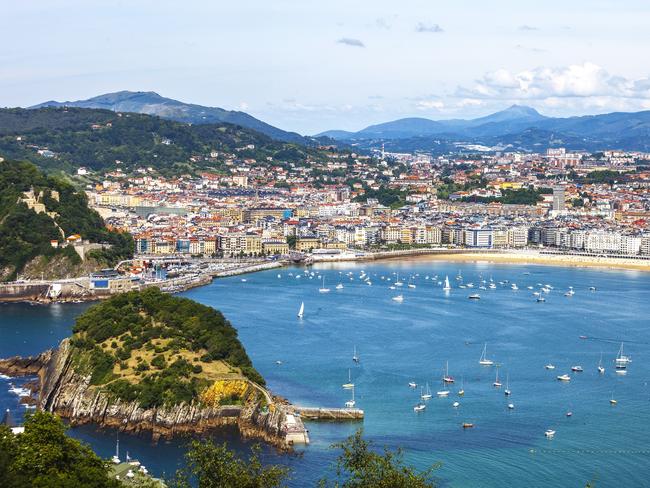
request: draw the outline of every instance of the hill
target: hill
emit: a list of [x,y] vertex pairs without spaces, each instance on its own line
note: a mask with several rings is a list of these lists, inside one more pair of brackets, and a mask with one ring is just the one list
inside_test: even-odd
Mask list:
[[196,124],[217,124],[226,123],[241,126],[264,134],[276,140],[304,144],[311,144],[313,139],[304,137],[297,133],[285,131],[270,125],[244,112],[226,110],[222,108],[191,104],[168,98],[163,97],[154,92],[143,92],[121,91],[101,95],[85,100],[60,102],[54,101],[44,102],[29,108],[60,107],[72,107],[110,110],[116,112],[131,112],[158,116],[162,118],[180,122]]
[[564,118],[546,117],[529,107],[515,105],[505,110],[480,118],[469,120],[446,120],[436,121],[423,118],[408,118],[370,126],[357,132],[329,131],[322,134],[339,140],[354,141],[362,147],[376,147],[382,142],[386,142],[386,148],[393,151],[406,151],[421,150],[437,152],[455,142],[479,144],[502,149],[533,151],[542,151],[549,147],[564,146],[571,149],[595,151],[610,148],[646,151],[650,148],[650,111],[631,113],[616,113]]
[[0,109],[0,156],[13,159],[29,159],[48,171],[60,170],[71,172],[82,166],[101,171],[120,167],[126,170],[151,166],[166,174],[177,174],[205,168],[222,168],[226,159],[254,159],[262,164],[270,160],[278,163],[325,158],[322,151],[293,143],[279,142],[261,133],[235,125],[225,123],[194,125],[166,120],[155,116],[130,113],[118,113],[101,109],[69,108],[43,108],[39,109]]
[[74,276],[81,266],[81,259],[72,247],[53,247],[50,241],[56,241],[60,246],[64,244],[66,237],[76,234],[92,242],[109,244],[111,248],[90,251],[91,262],[97,267],[109,265],[132,254],[133,242],[129,235],[110,231],[105,227],[100,215],[88,208],[87,196],[62,180],[44,175],[31,163],[14,161],[1,161],[0,166],[0,280],[12,280],[29,265],[34,266],[41,264],[51,269],[56,261],[64,275]]

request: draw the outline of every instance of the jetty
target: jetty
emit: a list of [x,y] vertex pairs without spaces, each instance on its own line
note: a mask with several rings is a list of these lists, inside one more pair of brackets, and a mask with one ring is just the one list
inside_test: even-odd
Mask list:
[[362,420],[364,417],[364,412],[362,409],[352,408],[328,408],[306,407],[300,407],[296,406],[294,409],[303,419],[310,420],[339,421],[353,421]]

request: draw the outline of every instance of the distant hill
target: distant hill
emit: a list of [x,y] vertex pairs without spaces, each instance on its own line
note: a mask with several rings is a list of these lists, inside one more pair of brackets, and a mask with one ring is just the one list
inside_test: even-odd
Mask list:
[[[0,157],[30,160],[47,171],[61,170],[73,172],[82,165],[98,172],[119,167],[126,170],[138,167],[153,167],[166,174],[178,174],[204,168],[212,168],[219,163],[206,159],[213,151],[221,155],[232,154],[241,159],[255,159],[267,165],[267,157],[276,163],[324,158],[323,152],[315,148],[276,140],[260,132],[227,123],[194,125],[163,119],[156,116],[133,113],[117,113],[109,110],[68,107],[35,109],[0,109]],[[44,148],[51,152],[43,153]]]
[[65,182],[45,175],[30,163],[14,161],[0,161],[0,280],[12,280],[27,267],[37,271],[40,279],[41,272],[52,278],[74,276],[80,270],[81,260],[71,247],[54,249],[51,244],[51,240],[63,244],[69,235],[78,234],[84,239],[97,243],[107,243],[112,245],[111,249],[91,251],[93,261],[98,267],[113,264],[118,260],[132,256],[133,242],[131,236],[107,230],[101,217],[94,211],[88,208],[86,195]]
[[383,141],[394,150],[434,150],[454,141],[461,141],[492,146],[513,147],[524,150],[538,150],[561,145],[574,149],[597,150],[607,148],[617,148],[629,150],[650,150],[650,111],[631,113],[616,113],[564,118],[545,117],[531,107],[513,105],[507,109],[481,118],[466,120],[461,119],[436,121],[424,118],[407,118],[370,126],[357,132],[329,131],[319,134],[343,141],[355,142],[362,147],[372,147]]
[[116,112],[131,112],[158,116],[165,119],[192,124],[212,124],[227,123],[237,125],[257,131],[277,140],[305,144],[313,143],[313,139],[304,137],[297,133],[285,131],[270,125],[244,112],[238,111],[231,111],[216,107],[210,107],[186,103],[176,100],[163,97],[154,92],[143,92],[122,91],[100,95],[86,100],[58,102],[53,100],[41,103],[29,108],[60,107],[71,107],[101,109],[110,110]]

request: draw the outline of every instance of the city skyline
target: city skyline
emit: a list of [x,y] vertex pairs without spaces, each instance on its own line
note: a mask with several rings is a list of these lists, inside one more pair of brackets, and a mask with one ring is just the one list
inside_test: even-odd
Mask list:
[[[546,116],[562,116],[650,109],[650,76],[643,66],[628,60],[642,57],[648,42],[639,36],[650,17],[650,6],[638,1],[627,1],[624,8],[615,1],[552,3],[522,6],[507,0],[488,6],[473,2],[451,5],[440,2],[410,2],[406,9],[385,1],[348,5],[302,4],[286,1],[269,5],[254,1],[222,6],[185,2],[181,8],[171,3],[140,2],[133,6],[111,1],[98,7],[71,0],[44,4],[8,5],[5,35],[22,41],[0,51],[5,71],[0,83],[1,106],[28,106],[48,100],[77,100],[120,89],[150,91],[188,102],[246,112],[283,129],[311,134],[330,129],[358,130],[370,124],[411,116],[439,119],[478,117],[518,104],[534,107]],[[24,35],[37,28],[39,36]]]

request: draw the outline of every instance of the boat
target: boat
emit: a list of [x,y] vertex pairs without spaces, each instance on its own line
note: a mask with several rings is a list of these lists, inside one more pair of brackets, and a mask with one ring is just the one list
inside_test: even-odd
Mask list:
[[509,373],[507,373],[506,386],[506,390],[505,388],[504,393],[506,396],[510,396],[511,395],[511,391],[509,388]]
[[495,388],[499,388],[503,385],[502,384],[499,380],[498,371],[499,369],[497,365],[496,370],[496,375],[494,383],[493,381],[493,385]]
[[412,381],[408,383],[408,386],[411,388],[415,388],[417,387],[417,383],[416,383]]
[[419,412],[420,412],[426,409],[426,404],[420,402],[413,407],[413,409],[416,413]]
[[275,361],[276,365],[281,365],[283,364],[281,360],[277,360]]
[[462,284],[461,285],[460,283],[459,288],[464,289],[466,288],[466,286]]
[[445,278],[443,289],[443,290],[447,290],[447,291],[451,289],[450,283],[447,275]]
[[554,370],[555,368],[556,367],[552,364],[550,363],[545,366],[545,369],[550,370]]
[[343,384],[342,387],[345,389],[350,389],[354,388],[355,385],[354,384],[351,380],[351,371],[350,369],[348,370],[349,376],[348,374],[349,380],[348,378],[348,383]]
[[511,289],[515,291],[517,291],[519,289],[516,283],[512,283],[514,284],[511,284]]
[[443,381],[443,389],[439,391],[436,392],[437,396],[440,397],[446,397],[449,395],[450,391],[445,388],[444,383]]
[[511,410],[515,408],[514,404],[512,403],[508,403],[507,408]]
[[330,292],[330,289],[325,287],[325,278],[323,275],[322,286],[319,290],[320,293],[326,293]]
[[358,355],[356,350],[356,346],[355,345],[353,351],[353,355],[352,359],[355,363],[359,363],[360,361],[360,359]]
[[545,436],[548,438],[553,438],[556,432],[557,431],[549,429],[545,431]]
[[571,417],[573,415],[572,411],[568,411],[566,414],[567,417]]
[[605,369],[602,365],[602,351],[600,357],[599,362],[597,368],[599,374],[603,374],[605,373]]
[[574,292],[573,287],[569,287],[569,290],[564,294],[565,296],[570,297],[574,295],[575,294],[575,290]]
[[486,349],[487,345],[485,342],[482,354],[480,358],[479,363],[480,365],[489,366],[493,365],[494,364],[492,360],[486,358]]
[[613,398],[613,392],[612,395],[610,399],[610,403],[611,405],[615,405],[617,404],[617,400]]
[[462,275],[460,269],[458,273],[458,274],[455,279],[459,281],[463,280],[462,279]]
[[119,457],[119,430],[118,432],[116,442],[116,451],[111,460],[114,464],[121,464],[121,461]]
[[341,283],[338,283],[335,288],[338,290],[345,288],[343,287],[345,286]]
[[579,339],[584,340],[588,339],[588,336],[584,335],[580,335],[579,338]]
[[596,287],[594,286],[590,286],[589,289],[589,291],[595,292],[596,291]]
[[466,422],[462,424],[462,428],[464,429],[473,428],[475,424]]
[[480,298],[481,298],[479,294],[472,294],[468,296],[469,299],[474,300],[480,300]]
[[562,374],[564,375],[559,375],[557,376],[557,380],[562,381],[570,381],[571,379],[569,375],[567,374]]
[[489,289],[496,289],[497,287],[495,283],[491,283],[488,285]]
[[395,296],[391,299],[394,301],[399,302],[403,302],[404,298],[402,294]]
[[446,383],[454,383],[455,381],[453,377],[449,376],[448,371],[448,360],[446,363],[446,371],[444,376],[443,377],[443,382]]
[[282,277],[281,274],[278,274],[277,277],[279,279]]
[[396,281],[395,280],[394,285],[399,287],[403,286],[403,281],[402,283],[399,279],[399,274],[397,274]]
[[301,302],[301,305],[299,311],[297,315],[299,318],[303,318],[304,314],[304,302]]
[[624,345],[622,341],[619,351],[615,360],[615,365],[616,369],[622,370],[626,369],[627,365],[632,362],[631,358],[630,357],[625,355],[623,351]]
[[355,399],[355,393],[354,384],[352,387],[352,398],[346,402],[345,403],[345,407],[348,408],[354,408],[356,404]]
[[247,279],[243,278],[242,277],[241,282],[247,282]]
[[429,388],[428,383],[426,383],[426,388],[423,393],[422,388],[421,390],[421,394],[420,396],[422,400],[428,400],[432,398],[432,395]]
[[572,366],[571,369],[574,372],[583,372],[583,370],[582,366],[576,365],[574,366]]
[[472,283],[467,283],[466,286],[468,288],[474,288],[474,284]]
[[459,395],[457,396],[464,396],[465,391],[464,390],[464,379],[465,378],[461,377],[461,387],[457,394]]
[[536,300],[539,303],[545,302],[547,300],[542,296],[538,296]]
[[410,280],[409,278],[408,288],[415,289],[416,287],[416,285],[410,282]]
[[457,408],[461,405],[460,404],[458,401],[454,401],[456,402],[453,402],[452,406],[455,408]]

